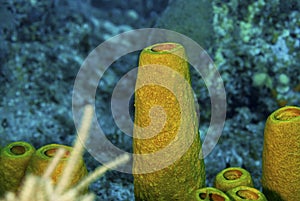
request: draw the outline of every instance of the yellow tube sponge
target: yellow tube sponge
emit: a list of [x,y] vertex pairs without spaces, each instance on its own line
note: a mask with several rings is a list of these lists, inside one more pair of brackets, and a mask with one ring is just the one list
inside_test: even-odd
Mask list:
[[198,123],[192,90],[191,91],[189,68],[186,59],[185,51],[182,45],[175,43],[161,43],[147,47],[141,52],[139,60],[139,67],[136,84],[135,99],[135,116],[133,148],[135,154],[133,158],[134,190],[136,201],[143,200],[189,200],[190,193],[199,188],[204,187],[205,183],[205,169],[203,160],[201,156],[201,145],[199,136]]
[[1,149],[0,158],[0,196],[2,196],[8,191],[17,191],[25,174],[26,169],[29,162],[32,156],[35,151],[35,148],[30,144],[26,142],[21,141],[17,141],[9,144]]
[[227,191],[226,195],[227,194],[229,196],[232,201],[267,201],[265,195],[258,190],[254,188],[247,186],[239,186]]
[[268,200],[276,201],[279,200],[289,201],[287,200],[300,200],[300,108],[293,106],[287,106],[279,109],[272,113],[268,118],[265,125],[264,136],[263,156],[262,171],[262,181],[263,191]]
[[223,192],[218,189],[211,187],[206,187],[197,190],[193,193],[191,198],[190,201],[231,201],[231,199]]
[[[58,164],[54,170],[51,176],[52,180],[56,185],[63,172],[73,148],[68,146],[57,144],[50,144],[42,147],[37,150],[33,155],[28,166],[26,173],[28,174],[32,174],[40,176],[42,176],[53,158],[58,150],[58,149],[62,148],[66,150],[65,154],[60,160]],[[71,186],[77,184],[83,177],[87,175],[87,170],[84,162],[82,158],[81,158],[74,169],[74,174],[70,183]]]
[[242,168],[238,167],[231,167],[223,170],[217,174],[214,182],[214,186],[218,189],[224,192],[225,192],[235,187],[240,186],[246,186],[253,187],[253,183],[252,178],[249,172],[246,170]]

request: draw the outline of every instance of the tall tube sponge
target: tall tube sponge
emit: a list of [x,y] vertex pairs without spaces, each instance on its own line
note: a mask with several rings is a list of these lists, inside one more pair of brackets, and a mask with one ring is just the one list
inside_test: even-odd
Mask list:
[[135,118],[133,147],[134,155],[133,161],[134,189],[135,197],[136,201],[155,200],[188,200],[191,193],[195,190],[205,186],[205,171],[204,162],[199,155],[201,152],[201,146],[198,127],[198,121],[196,113],[193,94],[190,85],[190,77],[188,64],[186,58],[184,47],[176,43],[161,43],[147,47],[141,52],[139,60],[139,68],[137,78],[135,96]]
[[272,113],[268,118],[266,122],[264,133],[263,159],[262,170],[262,180],[263,192],[268,200],[277,201],[281,201],[300,200],[300,108],[293,106],[287,106],[279,109]]

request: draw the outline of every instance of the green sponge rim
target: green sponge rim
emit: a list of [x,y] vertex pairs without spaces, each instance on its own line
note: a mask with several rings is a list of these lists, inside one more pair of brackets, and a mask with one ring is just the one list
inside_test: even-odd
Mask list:
[[[238,186],[246,186],[253,187],[253,182],[251,174],[245,169],[240,167],[228,167],[230,168],[226,168],[221,171],[216,175],[214,183],[214,187],[217,188],[222,191],[225,192],[229,190]],[[230,174],[231,171],[231,176],[229,176],[226,178],[226,173],[229,173]],[[232,178],[229,177],[234,177]]]
[[68,157],[73,148],[69,146],[58,144],[49,144],[41,147],[36,151],[35,155],[36,155],[41,159],[45,160],[49,160],[52,159],[55,155],[56,151],[61,148],[63,148],[66,152],[64,157],[60,159],[60,161],[64,161],[68,160],[69,157]]
[[[224,199],[224,201],[231,201],[231,199],[225,193],[218,189],[213,187],[203,187],[205,188],[196,189],[198,190],[194,191],[192,199],[198,201],[203,201],[207,200],[207,194],[209,198],[215,200],[215,199],[219,200]],[[200,196],[201,193],[206,194],[206,197],[202,199]],[[214,196],[219,196],[217,197],[212,197]]]
[[13,142],[7,145],[1,149],[1,155],[5,157],[14,158],[22,158],[30,156],[35,152],[35,148],[29,143],[24,141],[15,141],[17,142]]
[[[267,200],[264,194],[257,189],[252,187],[246,186],[240,186],[233,188],[226,192],[226,193],[229,197],[235,201],[252,200],[263,201],[267,201]],[[242,197],[237,193],[240,191],[245,191],[244,195],[250,195],[255,196],[255,199],[247,198],[249,197]],[[249,192],[246,192],[247,191]]]

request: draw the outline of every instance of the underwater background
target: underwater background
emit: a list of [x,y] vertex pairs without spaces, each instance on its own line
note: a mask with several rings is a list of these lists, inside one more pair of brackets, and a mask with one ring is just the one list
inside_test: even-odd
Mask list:
[[[156,27],[176,31],[191,38],[204,48],[213,60],[223,80],[226,92],[227,104],[226,120],[222,135],[217,145],[205,160],[207,179],[207,186],[212,186],[215,175],[224,168],[231,166],[239,166],[248,170],[252,175],[255,187],[260,189],[261,167],[264,124],[269,114],[280,107],[287,105],[300,106],[300,2],[296,0],[252,0],[248,1],[228,0],[168,0],[117,0],[113,1],[105,0],[0,0],[0,126],[1,146],[13,141],[28,141],[36,147],[51,143],[71,145],[76,136],[72,113],[72,92],[75,78],[84,60],[92,50],[104,41],[120,33],[134,29]],[[98,119],[108,139],[116,146],[125,151],[132,152],[132,139],[120,131],[115,124],[110,111],[110,98],[115,85],[122,76],[137,65],[139,51],[117,59],[105,73],[99,83],[89,83],[98,86],[95,104]],[[110,171],[91,186],[91,190],[97,195],[97,200],[134,200],[132,175],[114,171]],[[210,98],[204,82],[196,72],[191,69],[193,86],[200,108],[200,133],[203,141],[210,122]],[[85,158],[87,167],[91,171],[101,164],[86,152]]]

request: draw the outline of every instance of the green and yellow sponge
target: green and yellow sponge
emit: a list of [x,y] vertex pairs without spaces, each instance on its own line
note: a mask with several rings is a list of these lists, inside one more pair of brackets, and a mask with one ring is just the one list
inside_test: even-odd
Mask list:
[[[40,176],[42,176],[47,168],[49,164],[55,155],[55,154],[59,148],[62,148],[66,150],[65,154],[60,161],[53,172],[52,176],[51,177],[55,185],[59,180],[60,176],[61,176],[70,154],[73,148],[72,147],[59,144],[50,144],[44,146],[40,148],[33,154],[27,169],[26,173],[29,174],[34,174]],[[79,160],[76,167],[75,166],[72,182],[71,180],[70,185],[74,185],[75,184],[85,176],[87,175],[87,170],[84,162],[82,158],[81,160]]]
[[133,148],[135,156],[133,162],[134,185],[135,201],[150,200],[175,200],[188,201],[190,193],[199,188],[204,187],[205,183],[205,173],[204,162],[201,158],[201,146],[198,128],[198,120],[195,107],[193,94],[190,87],[190,79],[189,68],[184,49],[182,45],[175,43],[161,43],[147,47],[141,52],[139,60],[139,68],[137,78],[135,96],[135,116]]
[[199,189],[192,193],[192,195],[190,199],[190,201],[231,201],[231,200],[225,193],[218,189],[211,187],[207,187]]
[[[252,187],[246,186],[240,186],[233,188],[226,192],[226,193],[232,201],[267,201],[267,200],[264,194],[258,190]],[[271,199],[270,201],[272,201]]]
[[230,167],[223,170],[217,174],[214,182],[214,186],[218,189],[224,192],[225,192],[233,188],[240,186],[246,186],[253,187],[253,183],[252,178],[249,172],[246,170],[240,167]]
[[35,151],[35,148],[30,144],[26,142],[21,141],[17,141],[9,144],[2,148],[0,154],[0,197],[1,197],[8,191],[17,191],[20,185],[25,174],[26,169],[31,158]]
[[265,125],[264,136],[263,156],[262,171],[262,181],[263,191],[268,200],[274,201],[289,200],[300,200],[300,108],[293,106],[287,106],[279,109],[272,113],[268,118]]

